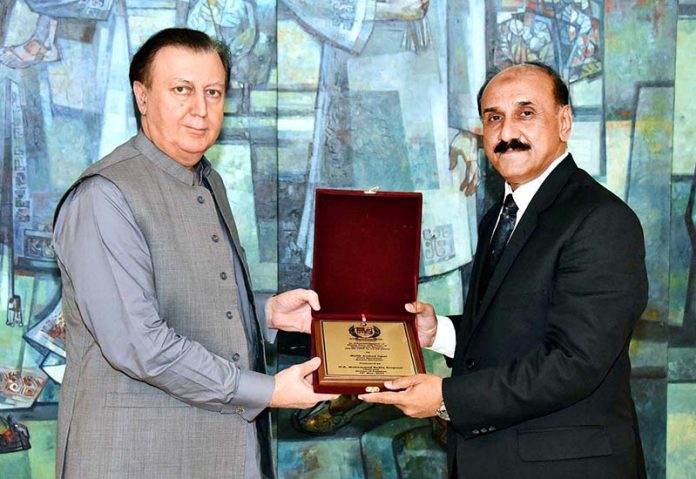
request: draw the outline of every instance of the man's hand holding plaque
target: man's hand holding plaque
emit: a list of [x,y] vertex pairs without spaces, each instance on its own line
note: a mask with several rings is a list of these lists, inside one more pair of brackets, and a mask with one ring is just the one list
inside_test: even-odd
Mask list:
[[409,313],[416,314],[418,337],[421,348],[428,348],[433,345],[437,329],[437,320],[433,306],[431,304],[415,301],[415,302],[406,304],[405,308]]
[[266,304],[265,308],[265,312],[269,328],[277,329],[292,332],[310,333],[312,317],[310,312],[320,310],[320,305],[318,296],[316,292],[312,290],[302,289],[295,289],[270,298]]
[[416,418],[424,418],[436,416],[438,410],[441,406],[443,401],[442,392],[442,378],[432,374],[419,374],[413,376],[405,377],[385,382],[385,387],[390,391],[359,395],[358,398],[367,402],[385,404],[391,404],[395,406],[408,416]]
[[[436,416],[443,403],[442,388],[442,378],[432,374],[419,374],[387,381],[383,384],[388,391],[369,394],[362,394],[357,397],[367,402],[394,405],[407,415],[416,418],[423,418]],[[405,309],[410,313],[416,314],[419,343],[421,347],[432,347],[437,330],[437,320],[434,309],[431,304],[416,301],[405,305]]]

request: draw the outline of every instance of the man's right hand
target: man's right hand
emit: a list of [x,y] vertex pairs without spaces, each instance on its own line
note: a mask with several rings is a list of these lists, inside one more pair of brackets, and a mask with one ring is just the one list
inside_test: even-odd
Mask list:
[[317,402],[336,399],[339,395],[331,394],[320,394],[314,393],[311,382],[311,374],[321,365],[321,361],[317,356],[308,361],[300,364],[294,365],[281,371],[275,375],[275,388],[268,407],[275,408],[291,408],[304,409],[314,406]]
[[417,315],[417,326],[419,341],[422,348],[430,347],[433,345],[437,331],[437,320],[434,308],[431,304],[415,301],[416,302],[406,304],[405,309],[410,313]]

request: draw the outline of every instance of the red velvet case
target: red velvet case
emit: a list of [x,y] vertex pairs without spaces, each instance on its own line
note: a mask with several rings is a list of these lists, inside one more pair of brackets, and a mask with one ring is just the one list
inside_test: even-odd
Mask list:
[[[313,356],[323,352],[322,333],[318,330],[319,320],[348,320],[360,322],[363,314],[370,321],[404,321],[411,346],[416,372],[425,372],[422,352],[418,342],[415,317],[404,309],[405,304],[416,300],[420,253],[420,237],[422,198],[421,193],[389,192],[369,192],[346,190],[317,189],[316,193],[312,284],[320,299],[321,310],[313,313],[311,349]],[[337,383],[334,375],[330,385],[325,382],[326,372],[323,361],[320,369],[314,373],[314,391],[319,392],[342,393],[363,393],[368,386],[383,389],[383,381],[349,381]]]

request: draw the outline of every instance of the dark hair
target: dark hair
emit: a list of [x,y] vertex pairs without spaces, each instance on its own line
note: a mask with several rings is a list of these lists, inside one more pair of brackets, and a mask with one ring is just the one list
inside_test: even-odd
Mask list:
[[[568,88],[563,80],[556,70],[549,66],[540,62],[531,61],[513,65],[524,65],[539,69],[546,73],[553,82],[554,91],[553,91],[556,104],[560,106],[570,105],[570,97]],[[481,100],[485,89],[493,78],[499,73],[506,69],[500,69],[489,72],[484,83],[480,89],[477,96],[478,112],[481,117]]]
[[[156,53],[161,49],[169,46],[186,48],[195,52],[214,52],[218,54],[223,65],[225,73],[225,91],[229,88],[230,68],[231,61],[229,50],[223,42],[212,38],[200,31],[184,28],[169,28],[160,31],[151,36],[138,50],[133,57],[130,65],[129,74],[131,91],[136,80],[149,87],[151,67]],[[136,102],[134,93],[132,93],[136,118],[140,127],[140,113]]]

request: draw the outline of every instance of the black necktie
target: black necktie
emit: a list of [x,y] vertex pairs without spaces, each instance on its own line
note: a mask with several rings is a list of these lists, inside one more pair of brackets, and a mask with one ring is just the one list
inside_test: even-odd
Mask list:
[[483,297],[494,270],[509,240],[515,226],[518,208],[513,198],[512,194],[508,194],[505,199],[500,217],[489,247],[483,267],[479,289],[479,299]]

